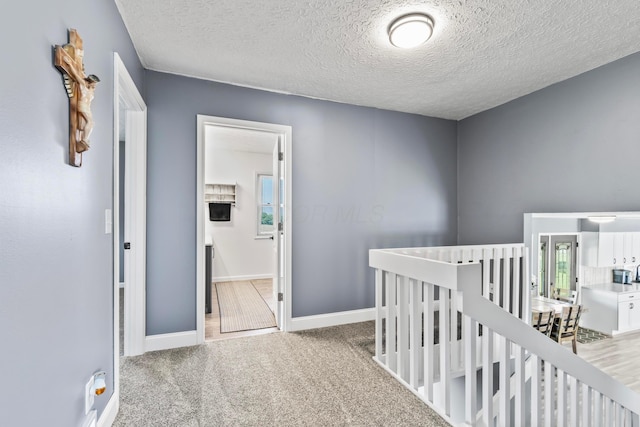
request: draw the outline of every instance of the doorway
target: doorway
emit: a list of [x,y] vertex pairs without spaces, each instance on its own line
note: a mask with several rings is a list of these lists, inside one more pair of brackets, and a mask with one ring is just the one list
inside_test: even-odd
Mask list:
[[114,52],[114,151],[113,190],[114,294],[114,346],[116,381],[118,381],[119,355],[130,356],[144,353],[146,329],[145,320],[146,252],[146,144],[147,107],[119,55]]
[[539,269],[538,275],[539,279],[539,290],[545,297],[556,298],[561,294],[566,294],[577,289],[578,243],[578,236],[575,234],[557,235],[551,234],[540,234],[538,247],[539,259],[538,263]]
[[276,330],[287,330],[291,315],[290,289],[291,281],[291,127],[280,125],[198,115],[197,248],[197,311],[198,341],[269,332]]

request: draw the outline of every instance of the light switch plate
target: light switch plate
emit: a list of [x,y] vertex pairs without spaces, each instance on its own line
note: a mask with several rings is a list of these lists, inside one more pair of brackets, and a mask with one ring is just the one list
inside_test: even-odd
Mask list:
[[105,209],[105,234],[111,234],[113,226],[112,225],[112,210],[110,209]]

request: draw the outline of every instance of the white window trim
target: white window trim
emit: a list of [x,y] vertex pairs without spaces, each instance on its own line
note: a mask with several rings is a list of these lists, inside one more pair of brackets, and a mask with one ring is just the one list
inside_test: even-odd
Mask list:
[[[255,206],[256,218],[255,222],[256,228],[256,240],[266,239],[270,239],[273,235],[273,230],[268,232],[260,232],[260,227],[262,207],[267,205],[262,204],[262,200],[261,193],[262,195],[262,190],[260,182],[261,177],[266,176],[271,177],[273,182],[274,177],[272,173],[266,172],[255,172]],[[272,204],[273,210],[277,207]]]

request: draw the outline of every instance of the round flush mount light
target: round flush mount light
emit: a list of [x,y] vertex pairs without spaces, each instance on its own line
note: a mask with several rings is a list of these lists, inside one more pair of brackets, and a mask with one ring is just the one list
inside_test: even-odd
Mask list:
[[388,29],[389,41],[395,46],[401,48],[408,49],[416,47],[426,42],[431,36],[433,32],[434,22],[432,18],[425,14],[416,13],[402,16],[391,23]]
[[608,223],[612,222],[616,220],[616,216],[614,215],[599,215],[597,216],[588,216],[588,218],[591,222],[600,223],[598,224]]

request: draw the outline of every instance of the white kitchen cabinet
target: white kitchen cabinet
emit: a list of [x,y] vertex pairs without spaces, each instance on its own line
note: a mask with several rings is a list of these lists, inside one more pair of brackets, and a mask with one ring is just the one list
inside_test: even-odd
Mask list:
[[622,331],[633,330],[640,328],[640,293],[635,293],[633,294],[624,294],[619,296],[618,313],[618,330]]
[[625,237],[625,246],[624,253],[625,263],[629,263],[633,264],[640,263],[640,232],[628,232],[624,233]]
[[585,232],[583,235],[583,257],[585,265],[596,267],[606,267],[633,264],[640,262],[640,232]]
[[610,283],[606,284],[582,286],[582,304],[585,310],[580,320],[580,326],[612,335],[640,329],[640,284],[626,285]]

